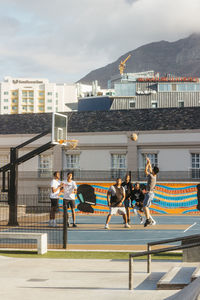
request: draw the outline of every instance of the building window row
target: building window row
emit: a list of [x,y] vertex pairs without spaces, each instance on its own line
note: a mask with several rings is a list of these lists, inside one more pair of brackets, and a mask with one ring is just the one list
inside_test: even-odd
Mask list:
[[[113,174],[114,178],[119,176],[124,177],[127,171],[126,154],[119,154],[115,153],[117,154],[111,154],[111,167],[110,169]],[[40,175],[47,175],[49,176],[52,172],[52,162],[53,156],[51,155],[40,155],[39,158],[39,165],[38,170],[39,168]],[[77,171],[80,170],[80,154],[65,154],[65,164],[64,168]],[[191,156],[191,177],[194,179],[199,179],[200,177],[200,153],[192,153]],[[141,171],[144,170],[146,163],[146,156],[150,159],[152,167],[157,166],[158,166],[158,153],[142,153],[142,164],[140,168],[139,168]],[[0,156],[0,165],[4,163],[4,162],[7,163],[7,156]]]
[[199,92],[200,90],[200,84],[195,84],[191,83],[183,84],[185,83],[178,84],[172,83],[174,84],[165,84],[159,83],[158,86],[158,91],[161,92],[193,92]]

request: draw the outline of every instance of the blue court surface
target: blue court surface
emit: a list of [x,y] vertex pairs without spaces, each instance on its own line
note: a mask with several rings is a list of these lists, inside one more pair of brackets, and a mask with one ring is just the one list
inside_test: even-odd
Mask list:
[[[71,225],[68,229],[67,238],[68,245],[122,245],[146,245],[148,242],[157,241],[164,239],[174,238],[196,234],[200,234],[200,216],[184,215],[175,216],[157,215],[153,216],[156,222],[155,226],[151,226],[145,227],[139,224],[139,220],[135,217],[131,217],[131,229],[124,228],[123,219],[121,216],[112,216],[109,230],[104,229],[106,218],[106,216],[100,215],[77,215],[76,219],[78,228],[72,228]],[[37,228],[37,232],[46,232],[48,235],[48,244],[58,244],[62,245],[63,237],[63,219],[58,217],[57,222],[58,226],[54,228],[48,226],[48,221],[40,223],[41,227]],[[10,230],[20,232],[33,232],[33,226],[27,227],[22,226],[20,227],[15,227]],[[19,240],[13,241],[7,241],[7,243],[19,243]],[[11,231],[7,228],[2,231]],[[1,239],[2,243],[3,239]],[[71,223],[71,216],[70,221]]]
[[[106,221],[106,216],[77,216],[77,225],[81,228],[68,228],[68,244],[92,244],[133,245],[143,245],[148,242],[160,240],[169,238],[173,238],[195,234],[200,234],[200,216],[183,216],[153,216],[157,223],[155,226],[149,226],[145,229],[143,225],[139,225],[138,221],[135,216],[131,225],[131,229],[124,229],[122,222],[122,217],[118,216],[113,216],[110,223],[110,230],[104,229],[105,219]],[[93,229],[93,224],[95,228],[98,223],[101,226],[97,229]],[[85,230],[83,224],[91,226]],[[181,229],[177,229],[180,225],[186,225]],[[118,224],[117,229],[115,226]]]

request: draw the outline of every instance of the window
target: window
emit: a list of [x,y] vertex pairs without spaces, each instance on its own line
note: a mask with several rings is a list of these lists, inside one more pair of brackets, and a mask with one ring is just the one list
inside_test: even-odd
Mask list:
[[198,153],[193,153],[191,154],[191,158],[192,174],[192,179],[199,179],[200,177],[200,154]]
[[171,84],[159,84],[158,87],[159,92],[171,92]]
[[13,96],[17,96],[18,94],[18,92],[17,91],[13,91],[12,94]]
[[184,107],[184,101],[183,100],[179,100],[178,103],[178,107]]
[[4,109],[7,110],[8,108],[8,106],[4,106]]
[[48,92],[47,95],[52,95],[52,92]]
[[17,110],[17,106],[13,106],[12,109],[13,110]]
[[66,154],[66,168],[71,170],[74,169],[80,169],[80,154]]
[[8,91],[4,91],[4,95],[8,95],[10,93]]
[[176,84],[172,84],[172,91],[176,91],[176,87],[177,85]]
[[124,178],[126,173],[126,154],[111,154],[111,166],[112,178],[120,177]]
[[47,107],[48,110],[52,110],[52,107]]
[[135,101],[130,101],[129,104],[129,108],[135,108],[136,104]]
[[40,91],[39,94],[39,96],[44,96],[44,91]]
[[12,101],[13,103],[17,103],[17,99],[13,99]]
[[39,155],[39,175],[42,176],[49,176],[49,177],[51,176],[52,168],[52,155],[51,155],[45,154],[47,155]]
[[58,98],[58,93],[56,93],[56,98]]
[[39,204],[41,202],[45,203],[43,202],[48,202],[48,203],[50,202],[49,197],[51,190],[50,186],[49,188],[45,187],[39,187],[38,190],[38,200]]
[[43,104],[44,102],[44,100],[38,100],[40,101],[38,102]]
[[158,154],[156,153],[143,153],[142,156],[143,158],[142,169],[145,169],[146,163],[146,157],[148,157],[150,159],[152,167],[157,166],[158,166]]
[[8,102],[8,99],[4,99],[4,102]]
[[48,99],[47,102],[50,103],[52,102],[52,99]]
[[158,102],[156,101],[151,101],[151,107],[153,108],[157,108],[158,106]]

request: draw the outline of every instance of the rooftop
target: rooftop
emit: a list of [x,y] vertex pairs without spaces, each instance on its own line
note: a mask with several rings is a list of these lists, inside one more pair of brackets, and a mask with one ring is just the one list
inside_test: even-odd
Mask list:
[[[126,110],[102,111],[71,112],[65,113],[69,116],[68,129],[69,132],[100,132],[123,131],[143,131],[166,130],[185,130],[200,129],[200,107],[186,107],[184,108],[164,108],[148,109]],[[44,113],[42,114],[24,114],[0,115],[0,134],[36,134],[47,130],[51,130],[52,117],[51,113]]]

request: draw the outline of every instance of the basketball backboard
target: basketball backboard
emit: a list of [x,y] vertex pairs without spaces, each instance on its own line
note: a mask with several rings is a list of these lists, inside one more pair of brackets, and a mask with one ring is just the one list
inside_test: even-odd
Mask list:
[[67,140],[67,115],[62,114],[58,113],[53,113],[52,116],[52,143],[55,144],[60,144],[60,141],[63,140]]

